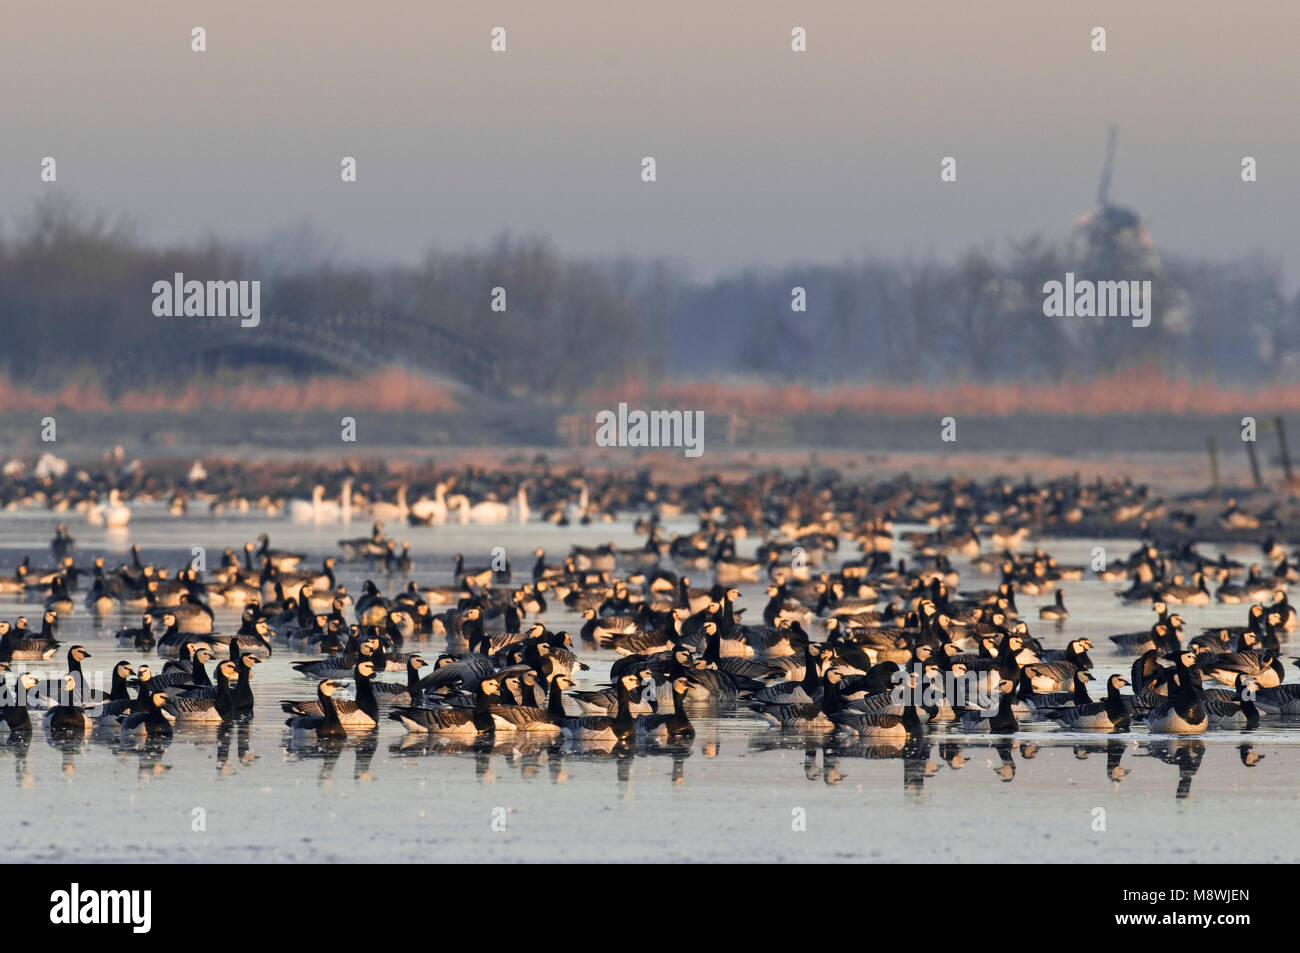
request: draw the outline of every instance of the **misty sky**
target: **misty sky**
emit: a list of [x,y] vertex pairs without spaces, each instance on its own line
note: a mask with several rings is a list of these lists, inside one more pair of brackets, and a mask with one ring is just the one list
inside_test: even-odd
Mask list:
[[[950,254],[1038,231],[1057,239],[1093,204],[1109,122],[1121,127],[1112,199],[1140,209],[1158,246],[1222,258],[1258,248],[1278,257],[1293,288],[1300,277],[1300,75],[1295,48],[1300,12],[1297,0],[1068,2],[1025,0],[775,3],[762,0],[585,0],[218,2],[63,0],[9,5],[0,34],[0,208],[12,223],[44,190],[59,189],[97,209],[129,215],[149,240],[197,239],[208,233],[252,239],[308,218],[337,240],[345,259],[415,261],[429,248],[481,244],[503,231],[549,235],[562,250],[580,253],[667,255],[705,277],[743,265],[839,261],[844,256]],[[939,159],[948,154],[959,160],[956,185],[939,183]],[[358,159],[359,182],[347,186],[338,175],[344,154]],[[39,182],[40,160],[50,154],[58,161],[58,183]],[[1240,182],[1241,156],[1257,157],[1260,182]],[[507,28],[508,53],[489,52],[489,29]],[[1090,52],[1089,30],[1107,27],[1109,52]],[[639,181],[643,155],[657,157],[659,182]],[[809,52],[790,52],[790,28],[807,28]],[[190,52],[192,26],[207,28],[208,52]]]

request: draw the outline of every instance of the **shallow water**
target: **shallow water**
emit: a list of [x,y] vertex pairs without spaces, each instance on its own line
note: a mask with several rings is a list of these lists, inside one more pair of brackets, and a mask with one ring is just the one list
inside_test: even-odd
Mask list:
[[[253,675],[257,712],[252,725],[232,731],[181,728],[165,747],[100,739],[53,745],[38,723],[28,749],[0,746],[0,820],[10,859],[26,861],[276,861],[743,860],[1052,861],[1291,861],[1300,846],[1300,725],[1267,718],[1256,732],[1215,730],[1193,739],[1153,736],[1141,728],[1116,736],[1063,732],[1049,723],[1031,723],[1010,739],[972,736],[942,725],[907,752],[873,750],[780,733],[746,710],[694,717],[698,736],[689,746],[622,753],[563,750],[517,738],[469,748],[428,741],[385,719],[376,734],[328,751],[291,749],[278,700],[313,697],[315,683],[288,667],[300,655],[278,649]],[[277,548],[336,555],[338,538],[364,535],[369,524],[306,528],[266,517],[180,518],[137,505],[129,533],[111,536],[71,520],[80,565],[104,551],[113,565],[137,542],[146,560],[174,567],[190,560],[192,546],[206,546],[209,564],[265,529]],[[640,544],[629,522],[591,527],[517,526],[401,528],[417,561],[411,576],[422,583],[450,584],[453,552],[484,564],[493,546],[506,546],[521,579],[540,545],[554,562],[573,544]],[[1121,605],[1116,584],[1086,580],[1064,584],[1072,617],[1062,625],[1038,621],[1036,609],[1051,598],[1018,596],[1019,609],[1048,647],[1085,634],[1094,638],[1095,698],[1112,672],[1128,673],[1131,657],[1112,654],[1106,634],[1148,627],[1150,607]],[[94,654],[86,669],[155,660],[117,647],[112,632],[139,619],[134,609],[97,621],[79,609],[61,623],[60,640],[84,645]],[[29,552],[36,567],[52,563],[47,546],[59,517],[42,513],[0,513],[0,574]],[[1190,635],[1209,625],[1243,623],[1246,606],[1179,607]],[[584,689],[604,681],[615,653],[579,647]],[[1065,563],[1087,563],[1093,540],[1033,540]],[[340,563],[339,579],[354,593],[367,575],[393,592],[405,583]],[[40,606],[0,595],[0,617],[39,620]],[[578,631],[582,619],[552,606],[545,619],[550,628]],[[994,585],[958,558],[962,589]],[[761,585],[741,586],[751,619],[762,613]],[[218,631],[234,631],[239,611],[216,606]],[[1111,555],[1127,555],[1134,541],[1106,541]],[[65,667],[61,659],[31,668],[56,675]],[[420,649],[431,659],[444,649],[438,638]],[[1228,549],[1246,562],[1257,552]]]

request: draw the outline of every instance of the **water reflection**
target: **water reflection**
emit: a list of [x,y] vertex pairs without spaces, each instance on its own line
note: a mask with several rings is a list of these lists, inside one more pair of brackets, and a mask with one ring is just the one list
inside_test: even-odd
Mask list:
[[1175,798],[1181,800],[1189,797],[1193,779],[1200,768],[1206,752],[1206,743],[1199,739],[1179,739],[1171,741],[1159,741],[1150,743],[1145,746],[1145,754],[1178,768],[1178,780]]
[[1266,756],[1259,753],[1254,750],[1254,745],[1250,743],[1243,743],[1238,746],[1240,759],[1242,764],[1247,767],[1254,767]]
[[[815,739],[773,729],[755,733],[748,746],[752,752],[802,751],[801,769],[805,780],[837,784],[845,778],[845,765],[853,760],[897,760],[902,762],[904,793],[915,794],[924,789],[927,781],[937,776],[942,766],[960,772],[983,754],[994,778],[1002,784],[1012,783],[1029,762],[1039,759],[1044,750],[1068,750],[1079,762],[1101,755],[1105,780],[1116,787],[1135,770],[1122,763],[1127,752],[1178,768],[1175,798],[1184,799],[1190,795],[1192,783],[1211,745],[1199,738],[1169,738],[1138,743],[1132,736],[1114,736],[1065,744],[1049,744],[1006,737],[980,742],[922,735],[903,745],[844,744],[825,737]],[[1237,745],[1238,763],[1252,769],[1264,759],[1253,742]]]
[[233,724],[223,724],[216,730],[217,736],[216,761],[218,773],[224,775],[233,774],[234,770],[230,757],[231,741],[235,741],[236,762],[240,764],[251,764],[257,757],[252,753],[250,744],[251,734],[251,724],[246,721]]
[[497,780],[492,758],[499,757],[504,770],[530,783],[547,776],[555,785],[568,782],[571,769],[581,769],[592,764],[613,762],[617,782],[622,788],[632,780],[632,766],[641,758],[667,758],[670,766],[666,776],[672,785],[686,782],[686,760],[693,755],[696,743],[705,758],[715,758],[721,749],[715,737],[705,737],[689,742],[654,744],[595,739],[557,740],[548,736],[531,737],[524,734],[509,736],[486,736],[470,741],[411,734],[388,746],[388,752],[393,756],[409,758],[473,756],[476,779],[486,784]]
[[1106,778],[1116,785],[1128,774],[1129,770],[1121,765],[1121,761],[1131,742],[1114,736],[1103,742],[1076,743],[1073,747],[1074,756],[1079,760],[1085,760],[1093,754],[1104,753],[1106,757]]
[[[780,784],[784,767],[773,778],[770,756],[796,752],[803,781],[835,787],[854,776],[853,762],[901,762],[902,792],[910,798],[943,781],[943,769],[961,773],[982,762],[998,786],[1016,783],[1027,772],[1045,775],[1060,768],[1033,766],[1062,752],[1079,762],[1097,760],[1103,779],[1115,788],[1146,765],[1175,768],[1174,798],[1187,800],[1210,748],[1220,748],[1216,771],[1252,769],[1265,760],[1257,739],[1233,744],[1213,744],[1202,738],[1113,735],[1082,739],[972,736],[942,731],[922,734],[903,742],[870,742],[767,728],[746,731],[743,747],[727,749],[721,740],[745,722],[727,718],[701,723],[695,740],[673,743],[558,740],[551,736],[532,737],[524,733],[457,739],[416,733],[384,738],[377,730],[334,741],[295,742],[291,733],[284,731],[281,744],[285,765],[316,764],[318,784],[329,785],[338,779],[338,762],[351,752],[352,780],[363,784],[374,780],[375,758],[471,761],[473,780],[486,785],[507,777],[531,784],[547,780],[558,785],[607,765],[620,797],[631,797],[635,766],[648,760],[664,762],[661,778],[671,785],[685,785],[689,778],[687,763],[697,752],[708,760],[729,754],[728,768],[751,756],[769,761],[763,775]],[[82,762],[98,749],[133,764],[137,778],[154,782],[165,780],[178,758],[191,757],[190,752],[213,751],[219,777],[257,769],[252,724],[239,723],[209,728],[187,728],[170,737],[123,737],[110,731],[68,736],[45,736],[47,745],[58,753],[59,772],[71,782]],[[0,747],[0,756],[13,758],[15,782],[22,788],[33,785],[32,731],[16,731]]]
[[354,753],[353,770],[353,781],[370,783],[373,779],[372,762],[378,747],[378,734],[372,731],[366,733],[339,738],[314,739],[310,741],[295,740],[292,734],[286,732],[283,747],[287,762],[319,762],[318,783],[325,787],[333,782],[337,764],[344,753],[350,750]]

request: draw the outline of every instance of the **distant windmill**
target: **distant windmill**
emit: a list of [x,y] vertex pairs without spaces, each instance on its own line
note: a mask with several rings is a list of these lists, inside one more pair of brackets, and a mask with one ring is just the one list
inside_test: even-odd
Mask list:
[[1106,155],[1097,191],[1097,210],[1082,218],[1076,230],[1077,249],[1089,273],[1118,278],[1133,278],[1158,275],[1161,271],[1159,256],[1137,212],[1112,203],[1109,196],[1117,138],[1117,126],[1109,127]]

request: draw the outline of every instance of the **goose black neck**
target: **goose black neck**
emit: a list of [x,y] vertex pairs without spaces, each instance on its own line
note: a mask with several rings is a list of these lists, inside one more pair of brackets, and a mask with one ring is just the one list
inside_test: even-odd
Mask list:
[[240,715],[246,715],[251,716],[253,710],[254,698],[251,690],[249,666],[241,664],[236,687],[233,697],[235,712]]
[[412,706],[420,706],[423,702],[423,690],[419,673],[419,669],[413,664],[413,660],[408,660],[407,669],[407,683],[409,698],[408,704]]
[[550,716],[555,717],[563,717],[565,713],[563,704],[562,689],[558,682],[558,678],[552,680],[548,694],[548,702],[547,711]]
[[619,680],[617,696],[617,712],[613,725],[616,733],[622,735],[632,728],[635,723],[630,712],[630,691]]
[[356,683],[356,701],[360,709],[378,723],[378,701],[370,677],[363,676],[359,670],[354,670],[354,676]]

